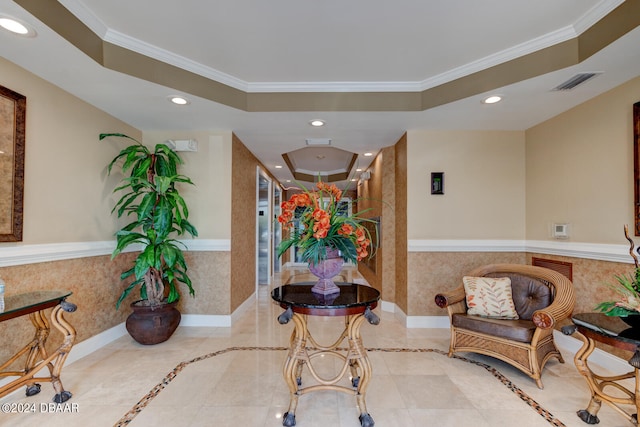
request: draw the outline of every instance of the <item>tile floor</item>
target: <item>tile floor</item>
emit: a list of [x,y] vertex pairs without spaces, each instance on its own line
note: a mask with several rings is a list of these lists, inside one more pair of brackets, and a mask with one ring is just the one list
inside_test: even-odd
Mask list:
[[[283,311],[270,300],[268,287],[260,291],[254,304],[231,328],[180,327],[170,341],[154,346],[141,346],[126,335],[64,368],[62,378],[65,388],[74,392],[65,413],[57,413],[47,406],[53,395],[52,385],[44,383],[41,394],[28,398],[21,389],[2,399],[0,403],[30,404],[36,408],[32,413],[0,413],[0,426],[161,426],[274,427],[282,425],[282,415],[287,409],[289,397],[281,372],[292,325],[280,325],[275,318]],[[482,356],[464,355],[469,358],[491,365],[560,422],[553,425],[486,369],[467,361],[448,358],[441,353],[448,349],[448,329],[406,329],[393,315],[378,308],[375,312],[382,318],[379,326],[363,325],[362,336],[373,366],[373,376],[366,397],[367,406],[378,427],[396,426],[479,427],[513,426],[526,427],[558,425],[582,427],[586,426],[575,414],[576,410],[585,408],[589,397],[586,384],[573,365],[572,355],[565,354],[566,364],[550,361],[543,375],[545,390],[539,390],[529,378],[502,362]],[[320,391],[301,396],[296,414],[297,427],[360,427],[354,396],[332,391]],[[314,317],[310,324],[311,334],[326,344],[342,329],[342,319]],[[630,422],[604,404],[600,412],[600,426],[630,426]],[[316,367],[329,376],[338,363],[332,358],[321,358]],[[427,352],[394,352],[387,349],[435,349]],[[146,403],[137,414],[133,407],[146,396]],[[192,359],[206,355],[210,356],[199,361]],[[154,389],[161,392],[149,394]]]

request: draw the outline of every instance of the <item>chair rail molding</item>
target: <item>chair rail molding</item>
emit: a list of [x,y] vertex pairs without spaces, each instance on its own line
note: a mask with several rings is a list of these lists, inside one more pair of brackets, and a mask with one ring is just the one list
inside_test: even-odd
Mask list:
[[[115,241],[95,241],[93,242],[78,242],[43,244],[12,244],[0,245],[0,267],[30,264],[106,255],[110,255],[115,248]],[[230,239],[196,239],[182,241],[189,251],[230,251]],[[132,247],[126,251],[134,251],[137,249]]]
[[431,240],[410,240],[408,242],[408,252],[412,253],[425,252],[523,252],[553,255],[626,263],[634,263],[628,252],[628,245],[604,244],[579,242],[523,240],[450,240],[435,239]]
[[[408,240],[408,252],[412,253],[427,252],[525,252],[626,263],[634,263],[629,254],[627,245],[620,245],[574,242],[542,241],[512,240],[428,240]],[[115,247],[115,241],[96,241],[92,242],[78,242],[43,244],[32,244],[12,243],[0,244],[0,267],[29,264],[104,255],[110,255]],[[189,251],[230,251],[231,245],[230,239],[190,239],[182,241]]]

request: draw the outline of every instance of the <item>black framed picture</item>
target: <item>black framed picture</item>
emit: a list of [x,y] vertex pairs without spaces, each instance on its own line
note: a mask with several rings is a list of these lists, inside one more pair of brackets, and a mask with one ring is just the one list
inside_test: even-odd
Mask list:
[[440,195],[444,194],[444,172],[431,172],[431,194]]

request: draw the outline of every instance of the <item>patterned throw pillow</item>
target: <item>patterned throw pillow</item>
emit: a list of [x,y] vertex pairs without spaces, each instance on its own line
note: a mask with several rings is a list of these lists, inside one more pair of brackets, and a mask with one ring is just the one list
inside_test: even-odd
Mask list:
[[518,319],[518,315],[516,311],[512,296],[511,280],[507,277],[502,278],[480,277],[474,277],[464,276],[463,280],[466,296],[467,309],[467,314],[485,317],[503,319]]

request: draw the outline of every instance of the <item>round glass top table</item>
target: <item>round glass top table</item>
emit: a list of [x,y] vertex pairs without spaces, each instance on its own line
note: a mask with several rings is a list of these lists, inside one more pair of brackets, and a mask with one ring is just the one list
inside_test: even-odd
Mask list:
[[[295,414],[299,396],[315,391],[324,390],[335,390],[356,396],[361,427],[371,427],[375,424],[372,417],[367,411],[365,400],[366,389],[371,378],[371,365],[360,334],[360,327],[366,319],[371,325],[377,325],[380,319],[372,310],[376,307],[380,298],[379,291],[367,285],[351,283],[336,283],[341,291],[335,294],[323,295],[311,292],[314,282],[306,282],[283,285],[272,290],[271,297],[285,310],[278,318],[279,323],[286,324],[293,320],[294,326],[289,345],[289,350],[283,371],[284,378],[290,390],[290,402],[288,410],[283,417],[283,426],[292,426],[296,425]],[[336,340],[330,345],[321,345],[311,335],[307,326],[308,316],[345,316],[344,328]],[[331,356],[341,360],[343,365],[338,374],[328,379],[322,377],[317,373],[312,364],[313,359],[323,356]],[[302,386],[302,374],[305,366],[314,381],[309,385]],[[337,384],[348,374],[351,379],[351,387]],[[339,348],[346,338],[348,346],[345,355]]]
[[[580,410],[576,413],[586,424],[599,424],[598,412],[602,402],[606,403],[626,418],[633,424],[637,424],[637,415],[640,411],[640,329],[629,325],[619,317],[609,316],[602,313],[580,313],[572,316],[573,325],[563,327],[562,332],[566,334],[576,334],[583,342],[583,346],[575,353],[574,362],[579,372],[586,380],[591,392],[591,398],[588,406],[585,410]],[[634,369],[626,374],[611,376],[598,375],[591,370],[588,364],[588,359],[596,347],[596,342],[602,343],[634,353],[628,362]],[[624,386],[622,380],[635,379],[634,391]],[[636,414],[629,414],[619,405],[630,405],[636,409]],[[608,390],[613,390],[614,394],[607,393]]]
[[286,285],[273,289],[272,294],[272,299],[279,303],[285,309],[291,307],[294,312],[318,316],[341,316],[362,313],[368,308],[373,310],[381,297],[379,291],[367,285],[344,283],[336,283],[340,290],[337,294],[324,295],[311,292],[311,289],[315,283],[311,282],[305,282]]

